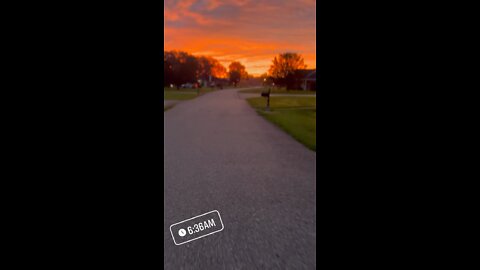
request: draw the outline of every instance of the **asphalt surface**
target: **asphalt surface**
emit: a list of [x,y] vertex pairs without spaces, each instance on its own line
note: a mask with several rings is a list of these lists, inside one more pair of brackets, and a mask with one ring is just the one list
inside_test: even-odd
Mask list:
[[[165,173],[164,192],[164,269],[315,269],[316,235],[315,195],[316,191],[316,154],[258,115],[237,92],[242,89],[215,91],[191,100],[182,102],[164,113],[165,126],[164,141],[164,169]],[[219,210],[225,230],[177,247],[174,243],[168,227],[175,223],[213,210]]]
[[174,105],[179,102],[181,101],[175,100],[164,100],[164,107]]

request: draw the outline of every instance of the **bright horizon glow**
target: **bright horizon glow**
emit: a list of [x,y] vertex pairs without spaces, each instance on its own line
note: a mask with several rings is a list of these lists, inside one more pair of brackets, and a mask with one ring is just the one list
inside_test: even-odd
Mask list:
[[315,0],[164,0],[164,47],[165,51],[176,50],[184,51],[196,55],[202,55],[214,57],[226,67],[233,61],[239,61],[245,66],[249,74],[257,76],[267,72],[274,57],[280,53],[289,52],[296,52],[303,56],[308,69],[316,69],[316,47]]

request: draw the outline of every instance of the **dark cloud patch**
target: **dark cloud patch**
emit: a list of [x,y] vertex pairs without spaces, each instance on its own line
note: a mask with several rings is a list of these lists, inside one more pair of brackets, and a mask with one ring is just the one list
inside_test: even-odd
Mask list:
[[203,14],[205,14],[205,16],[211,17],[215,19],[234,20],[235,20],[240,16],[242,15],[242,10],[237,7],[239,6],[236,6],[229,4],[227,5],[222,5],[212,10],[208,11],[204,11]]

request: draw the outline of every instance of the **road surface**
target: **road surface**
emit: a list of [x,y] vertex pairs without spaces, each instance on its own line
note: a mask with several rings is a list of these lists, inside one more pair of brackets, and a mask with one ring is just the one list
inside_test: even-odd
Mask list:
[[174,105],[180,101],[176,100],[164,100],[164,107],[170,106]]
[[[216,91],[178,104],[164,113],[164,172],[164,269],[315,269],[316,233],[315,197],[316,193],[316,154],[258,115],[237,92],[240,88]],[[175,245],[169,230],[171,224],[208,212],[214,210],[219,210],[225,230],[180,246]]]

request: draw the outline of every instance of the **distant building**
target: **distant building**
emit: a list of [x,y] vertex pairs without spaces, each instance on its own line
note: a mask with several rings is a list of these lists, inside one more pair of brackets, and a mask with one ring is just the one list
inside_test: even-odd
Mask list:
[[205,85],[209,87],[213,87],[226,86],[229,84],[229,80],[228,79],[218,78],[214,76],[209,76],[208,80],[205,81]]
[[224,79],[215,77],[216,76],[208,75],[210,76],[206,76],[199,79],[199,82],[202,87],[216,87],[220,85],[224,85],[224,86],[228,85],[229,82],[228,79]]
[[307,90],[316,91],[316,69],[312,70],[298,70],[299,74],[300,82],[300,86],[302,90]]

